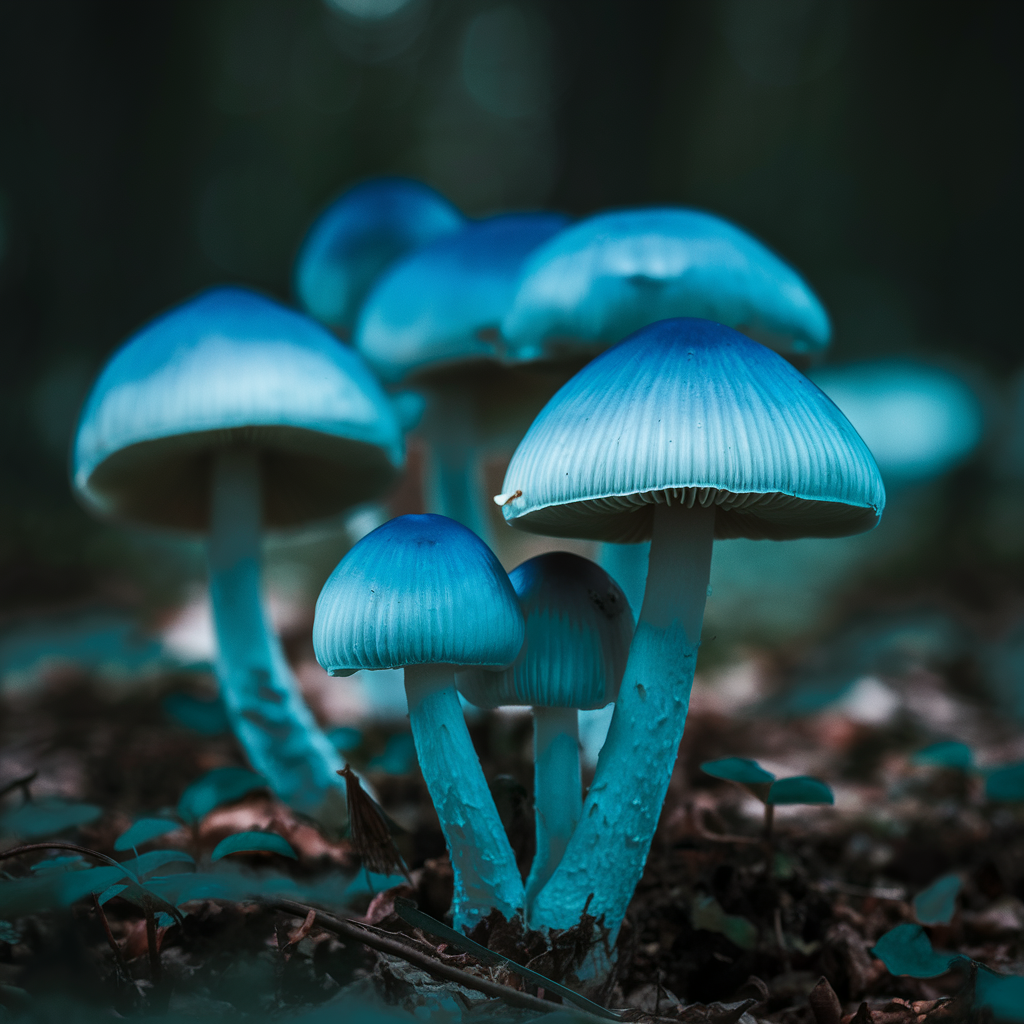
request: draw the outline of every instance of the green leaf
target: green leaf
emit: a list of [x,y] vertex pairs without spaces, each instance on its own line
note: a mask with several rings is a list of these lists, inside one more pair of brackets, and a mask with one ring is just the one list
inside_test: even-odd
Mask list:
[[106,904],[109,900],[121,894],[127,888],[127,884],[119,883],[109,887],[98,896],[98,900],[101,906]]
[[18,836],[25,839],[41,838],[61,832],[67,829],[92,822],[102,815],[101,807],[89,804],[69,803],[55,798],[25,804],[0,816],[0,831]]
[[706,930],[723,935],[741,949],[750,950],[756,948],[758,936],[756,926],[743,916],[726,914],[718,901],[709,895],[696,897],[691,912],[691,924],[695,930]]
[[390,774],[400,775],[410,773],[418,762],[412,735],[400,733],[390,736],[387,741],[385,749],[381,754],[371,760],[367,766],[367,770],[374,771],[380,771]]
[[167,716],[180,725],[204,736],[216,736],[229,731],[229,721],[222,703],[219,699],[205,701],[184,693],[172,693],[164,697],[161,703],[162,709]]
[[90,865],[83,857],[77,854],[47,858],[31,866],[30,870],[39,877],[51,872],[63,872],[87,869]]
[[118,837],[114,844],[114,849],[118,851],[124,851],[132,849],[181,827],[180,822],[163,818],[140,818],[132,826]]
[[214,850],[211,856],[211,861],[216,861],[228,855],[237,853],[266,852],[279,854],[292,859],[297,859],[297,855],[289,843],[282,837],[273,833],[250,831],[233,834],[221,841]]
[[973,763],[973,753],[967,744],[956,741],[942,741],[930,745],[915,753],[911,759],[913,764],[935,766],[968,772],[972,767]]
[[143,886],[135,882],[129,882],[119,894],[122,898],[149,913],[155,914],[161,912],[169,914],[172,918],[182,924],[183,919],[181,914],[174,905],[166,900],[156,892],[147,886]]
[[834,795],[829,786],[820,780],[807,776],[794,776],[775,781],[770,788],[765,802],[776,805],[817,804],[834,804]]
[[871,951],[893,975],[905,975],[917,978],[930,978],[945,974],[957,957],[949,953],[940,953],[933,950],[929,937],[920,925],[905,923],[895,927],[881,937]]
[[956,874],[949,874],[939,878],[930,886],[916,895],[911,903],[918,922],[923,925],[948,924],[955,914],[957,897],[961,887],[961,878]]
[[710,776],[744,785],[757,785],[770,784],[775,778],[774,774],[764,769],[754,760],[737,757],[727,757],[711,761],[705,762],[700,765],[701,770]]
[[44,873],[42,877],[19,879],[0,883],[0,917],[13,918],[66,906],[87,895],[101,893],[115,883],[127,877],[127,872],[121,867],[99,867],[86,870]]
[[986,796],[989,800],[998,801],[1016,801],[1024,799],[1024,762],[1019,762],[991,771],[986,780]]
[[250,770],[236,767],[216,768],[188,787],[183,794],[178,805],[178,814],[184,821],[197,822],[219,805],[239,799],[254,790],[266,787],[266,780]]
[[976,976],[975,997],[975,1009],[991,1009],[996,1020],[1010,1022],[1024,1022],[1024,977],[998,974],[981,966]]
[[140,878],[168,864],[175,863],[195,864],[194,860],[187,852],[176,850],[157,850],[143,854],[136,858],[123,862],[125,867]]
[[346,726],[339,726],[327,732],[327,740],[340,752],[349,752],[357,749],[363,742],[362,732],[358,728]]

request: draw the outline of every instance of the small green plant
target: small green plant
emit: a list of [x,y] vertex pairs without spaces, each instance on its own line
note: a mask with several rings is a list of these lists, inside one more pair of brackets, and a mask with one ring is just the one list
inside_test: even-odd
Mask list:
[[702,763],[700,769],[710,776],[737,784],[749,792],[762,802],[765,808],[764,835],[766,840],[771,840],[774,826],[774,810],[777,805],[822,804],[834,805],[834,794],[828,785],[821,780],[808,776],[793,776],[780,779],[751,759],[736,757],[727,757]]

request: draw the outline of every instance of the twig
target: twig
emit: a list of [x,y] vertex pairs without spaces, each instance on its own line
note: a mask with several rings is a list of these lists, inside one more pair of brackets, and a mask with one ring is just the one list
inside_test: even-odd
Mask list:
[[131,878],[131,873],[115,860],[97,851],[71,843],[61,842],[45,842],[22,845],[0,852],[0,861],[11,857],[34,851],[56,849],[63,849],[94,857],[103,861],[109,865],[123,869]]
[[161,960],[157,937],[157,931],[155,915],[151,909],[147,907],[144,911],[145,915],[148,951],[150,966],[151,980],[155,988],[160,985],[161,978]]
[[0,799],[17,789],[21,789],[23,797],[26,802],[31,802],[32,798],[29,788],[30,784],[38,777],[39,772],[36,770],[27,775],[13,780],[0,788]]
[[[401,958],[437,978],[455,983],[516,1006],[544,1013],[553,1012],[557,1004],[485,979],[434,959],[399,940],[387,938],[365,930],[355,921],[344,920],[303,904],[288,900],[277,899],[266,901],[265,905],[297,917],[305,917],[311,910],[315,910],[317,926],[385,953]],[[589,1019],[600,1019],[573,1007],[573,1014],[584,1015]]]
[[124,981],[130,980],[130,976],[123,958],[122,952],[112,932],[107,918],[97,894],[93,893],[92,897],[94,908],[100,921],[115,960],[115,968],[118,975]]

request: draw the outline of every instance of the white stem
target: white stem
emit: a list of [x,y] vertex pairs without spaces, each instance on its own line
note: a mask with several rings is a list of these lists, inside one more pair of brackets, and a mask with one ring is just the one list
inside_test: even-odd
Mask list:
[[217,668],[223,702],[233,731],[254,770],[265,777],[272,790],[281,800],[335,828],[342,826],[346,817],[343,782],[335,773],[342,765],[339,755],[323,733],[304,702],[276,635],[269,627],[260,596],[261,485],[258,453],[246,448],[224,448],[215,455],[211,483],[211,515],[208,554],[211,598],[219,650]]
[[534,710],[534,794],[536,851],[526,886],[527,907],[546,883],[561,860],[580,815],[582,804],[578,723],[578,710],[569,708],[552,708],[536,706]]
[[455,687],[454,668],[441,665],[418,665],[405,668],[405,683],[411,726],[419,764],[446,840],[454,874],[453,915],[456,929],[468,932],[495,908],[509,920],[524,907],[523,887],[514,856],[469,734]]
[[715,518],[715,508],[654,505],[650,566],[645,595],[612,721],[580,819],[561,862],[531,908],[530,926],[561,930],[577,923],[591,893],[589,913],[603,919],[613,943],[633,893],[642,874],[684,730],[708,585]]
[[491,545],[488,501],[477,438],[474,396],[466,393],[464,386],[439,389],[430,395],[428,410],[424,419],[423,432],[429,444],[426,468],[426,496],[429,510],[458,521]]
[[627,599],[635,619],[641,606],[645,589],[649,561],[650,543],[628,544],[604,543],[599,546],[598,562],[619,585]]

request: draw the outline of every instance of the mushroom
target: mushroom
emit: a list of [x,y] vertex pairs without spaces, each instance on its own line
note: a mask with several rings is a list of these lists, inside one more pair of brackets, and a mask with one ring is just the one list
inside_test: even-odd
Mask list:
[[[501,332],[507,347],[506,358],[515,364],[588,359],[648,324],[670,317],[701,317],[733,327],[779,351],[807,356],[824,351],[830,339],[830,323],[820,302],[798,273],[745,231],[715,215],[690,209],[667,207],[603,212],[572,225],[537,249],[525,263],[515,298],[502,321]],[[602,544],[598,560],[619,582],[635,609],[642,599],[647,560],[646,545],[621,547]]]
[[498,364],[497,328],[512,299],[520,269],[528,254],[567,224],[567,217],[551,213],[524,213],[494,217],[472,224],[405,257],[385,273],[366,300],[357,325],[353,343],[384,381],[393,384],[409,384],[427,394],[427,408],[421,427],[428,446],[428,507],[457,520],[484,538],[488,538],[487,506],[479,459],[484,445],[513,426],[510,447],[519,440],[534,415],[568,375],[553,380],[502,369]]
[[328,579],[317,601],[313,633],[314,649],[319,663],[334,677],[357,671],[404,667],[410,722],[419,763],[448,846],[454,874],[453,914],[456,928],[468,931],[496,908],[508,920],[523,908],[523,887],[515,859],[469,735],[455,685],[456,666],[501,666],[515,659],[524,638],[523,617],[509,579],[488,547],[465,527],[443,516],[428,514],[396,517],[366,536],[349,551]]
[[616,699],[633,632],[633,617],[621,589],[605,571],[589,560],[567,552],[548,552],[524,562],[508,574],[525,616],[525,641],[516,661],[501,671],[481,669],[458,674],[458,689],[473,704],[487,709],[504,705],[531,705],[534,719],[534,792],[536,852],[526,887],[527,908],[558,865],[580,814],[582,804],[578,720],[578,710],[602,708]]
[[544,408],[513,455],[504,482],[504,516],[511,525],[534,533],[620,542],[652,539],[645,594],[612,722],[580,819],[558,868],[531,906],[531,924],[559,930],[576,924],[591,893],[590,913],[603,919],[613,942],[645,862],[685,724],[706,597],[713,539],[735,537],[782,539],[810,536],[836,537],[868,530],[876,525],[884,505],[884,488],[869,451],[844,416],[814,385],[777,354],[728,327],[698,319],[671,319],[649,326],[597,358],[567,383]]
[[388,265],[404,253],[462,228],[464,217],[449,201],[421,182],[400,178],[383,177],[366,181],[346,191],[319,215],[302,243],[294,268],[294,291],[305,311],[346,337],[351,334],[360,306],[371,286]]
[[401,432],[390,402],[360,358],[315,322],[256,293],[238,288],[218,288],[206,292],[146,325],[110,358],[85,402],[73,448],[73,488],[89,510],[103,518],[206,533],[211,595],[219,649],[217,671],[230,723],[249,760],[282,800],[331,824],[344,820],[344,788],[335,773],[342,764],[304,703],[276,636],[271,631],[260,599],[260,547],[263,528],[288,527],[325,518],[380,494],[395,480],[404,460]]

